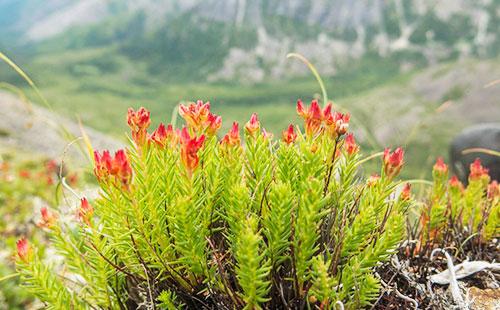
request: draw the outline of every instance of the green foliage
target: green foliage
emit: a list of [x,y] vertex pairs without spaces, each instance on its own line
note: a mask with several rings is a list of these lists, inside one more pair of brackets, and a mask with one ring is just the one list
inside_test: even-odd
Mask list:
[[430,254],[433,248],[439,246],[443,241],[456,243],[471,238],[474,244],[486,243],[500,234],[500,187],[496,181],[490,182],[490,178],[478,159],[470,167],[471,172],[468,185],[464,186],[455,175],[448,181],[448,166],[439,158],[433,169],[433,185],[430,191],[428,200],[420,208],[419,227],[414,238],[419,240],[414,253],[425,254]]
[[[408,202],[394,195],[398,182],[384,172],[391,165],[402,166],[402,159],[385,160],[380,178],[366,182],[358,173],[361,157],[353,138],[344,139],[349,117],[341,123],[328,121],[341,114],[320,111],[316,114],[304,114],[308,134],[297,133],[294,127],[283,133],[283,141],[276,142],[263,128],[255,115],[245,126],[245,146],[241,145],[237,124],[220,142],[215,133],[221,125],[219,119],[209,111],[209,105],[200,102],[179,108],[188,125],[180,131],[160,126],[154,133],[147,133],[150,120],[147,110],[129,111],[128,120],[132,130],[131,144],[126,152],[119,151],[114,156],[96,151],[94,171],[100,184],[100,197],[90,204],[83,200],[79,210],[80,224],[62,222],[48,214],[46,223],[52,246],[64,259],[59,267],[43,262],[44,253],[33,245],[27,256],[18,245],[18,269],[25,288],[53,309],[68,304],[75,309],[139,307],[158,307],[162,309],[187,308],[262,309],[289,305],[332,308],[341,301],[347,309],[366,308],[379,292],[379,282],[371,270],[394,252],[403,237],[404,207]],[[317,123],[309,118],[321,116]],[[319,124],[313,131],[310,124]]]
[[[11,258],[11,251],[17,239],[23,236],[28,237],[43,250],[45,246],[46,239],[43,233],[33,225],[39,218],[38,210],[42,207],[56,208],[62,192],[58,182],[59,167],[56,161],[39,158],[35,159],[32,155],[28,156],[19,150],[2,150],[0,162],[0,247],[3,251],[0,260],[0,284],[0,309],[24,309],[33,305],[34,300],[24,289],[19,286],[19,280],[11,275],[15,272],[15,267]],[[67,178],[67,182],[74,186],[76,181],[76,174],[68,172],[66,167],[63,171]]]

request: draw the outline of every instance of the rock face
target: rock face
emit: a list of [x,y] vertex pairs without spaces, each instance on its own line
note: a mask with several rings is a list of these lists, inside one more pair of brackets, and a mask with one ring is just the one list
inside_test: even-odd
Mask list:
[[[225,26],[214,35],[217,47],[224,46],[223,66],[207,73],[206,78],[210,81],[238,79],[245,82],[258,82],[267,77],[278,78],[288,75],[298,75],[307,73],[303,66],[288,65],[283,60],[287,52],[294,51],[299,52],[323,69],[325,75],[335,74],[338,69],[350,61],[355,61],[369,52],[384,56],[401,53],[410,59],[419,59],[432,64],[451,57],[475,55],[497,55],[500,44],[499,11],[498,0],[372,0],[368,1],[334,0],[327,1],[299,0],[112,0],[105,1],[85,0],[49,0],[41,2],[26,0],[0,2],[0,38],[15,31],[23,41],[39,42],[64,33],[76,27],[84,28],[91,25],[101,25],[108,32],[114,32],[109,26],[142,13],[144,24],[129,30],[151,33],[170,28],[172,20],[181,18],[184,29],[205,29],[208,22],[218,22]],[[253,35],[245,40],[244,47],[228,39],[228,34],[243,29]],[[165,46],[175,45],[178,38],[172,38]]]
[[[2,121],[0,124],[0,145],[3,147],[10,147],[44,155],[53,158],[59,158],[67,152],[65,159],[75,161],[81,163],[87,160],[76,144],[68,146],[70,142],[76,138],[81,136],[80,129],[76,122],[60,116],[44,108],[32,105],[8,93],[0,92],[0,117]],[[83,127],[91,141],[94,148],[115,150],[123,146],[123,143],[87,127]],[[63,128],[74,137],[67,139],[63,137]]]

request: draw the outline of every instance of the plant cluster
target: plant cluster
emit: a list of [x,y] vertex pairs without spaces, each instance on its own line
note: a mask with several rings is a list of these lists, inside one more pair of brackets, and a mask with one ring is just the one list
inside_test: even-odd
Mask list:
[[221,140],[216,136],[222,124],[222,118],[210,112],[210,105],[201,101],[180,107],[179,111],[187,125],[181,129],[161,124],[150,134],[150,113],[145,109],[129,109],[127,120],[131,130],[130,147],[112,154],[108,151],[94,152],[94,172],[100,185],[100,197],[91,203],[83,196],[77,213],[80,224],[74,225],[60,221],[57,209],[45,210],[40,224],[50,236],[57,251],[64,258],[61,265],[45,263],[37,248],[24,239],[19,240],[17,266],[25,287],[50,308],[85,309],[89,308],[210,309],[312,308],[333,309],[340,303],[350,310],[365,307],[378,296],[380,284],[372,269],[396,251],[404,233],[404,214],[410,203],[408,188],[401,194],[395,192],[399,184],[396,179],[403,165],[403,149],[385,150],[380,173],[365,180],[358,172],[363,161],[353,135],[348,132],[350,115],[332,111],[331,103],[322,108],[315,99],[308,107],[298,100],[297,112],[304,120],[304,132],[291,124],[277,141],[261,125],[255,113],[244,126],[244,146],[237,122]]
[[[9,152],[3,154],[0,163],[0,248],[5,250],[0,251],[0,298],[0,309],[23,309],[32,302],[32,298],[24,290],[20,288],[17,279],[10,277],[14,270],[14,265],[10,255],[10,250],[20,236],[28,236],[43,249],[43,234],[33,227],[34,210],[38,210],[44,206],[57,206],[56,192],[60,192],[58,188],[58,178],[60,167],[55,160],[43,160],[19,159],[18,152],[15,157]],[[68,182],[74,184],[78,181],[75,173],[70,174],[64,169],[68,177]]]
[[462,241],[468,240],[476,245],[487,244],[491,239],[500,235],[500,186],[496,180],[490,181],[488,170],[482,166],[480,160],[476,159],[470,166],[470,173],[467,186],[463,185],[456,176],[449,177],[448,167],[441,158],[439,158],[433,168],[433,184],[428,198],[420,209],[419,221],[415,227],[410,227],[409,235],[419,241],[412,248],[413,254],[428,255],[435,247],[459,246]]

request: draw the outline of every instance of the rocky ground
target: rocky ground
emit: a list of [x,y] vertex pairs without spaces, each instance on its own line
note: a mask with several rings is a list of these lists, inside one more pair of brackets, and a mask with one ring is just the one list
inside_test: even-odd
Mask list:
[[[62,154],[67,154],[66,159],[68,159],[76,164],[80,164],[86,161],[83,142],[80,138],[78,142],[70,145],[71,141],[77,139],[82,136],[78,121],[62,117],[46,108],[30,104],[22,99],[8,93],[0,92],[0,126],[0,148],[16,149],[34,154],[39,154],[51,158],[61,158]],[[92,129],[84,126],[84,130],[89,137],[94,148],[115,150],[122,146],[124,143]]]

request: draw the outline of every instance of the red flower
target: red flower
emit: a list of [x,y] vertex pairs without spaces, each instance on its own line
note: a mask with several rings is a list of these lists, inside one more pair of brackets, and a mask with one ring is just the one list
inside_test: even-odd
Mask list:
[[73,173],[69,175],[68,180],[71,185],[75,185],[78,181],[78,175],[75,173]]
[[48,160],[45,165],[46,171],[49,173],[58,173],[59,168],[56,160],[52,159],[53,160]]
[[438,157],[436,162],[434,166],[433,167],[433,172],[442,175],[444,175],[448,173],[448,167],[444,162],[442,157]]
[[160,124],[156,130],[149,136],[150,140],[160,147],[163,148],[167,147],[167,145],[176,146],[174,145],[178,143],[178,134],[175,130],[174,132],[172,125],[170,123],[167,127],[162,123],[160,123]]
[[205,130],[207,134],[208,135],[212,136],[215,135],[222,125],[222,120],[221,116],[218,116],[209,112],[205,126],[206,128]]
[[493,200],[496,198],[500,197],[500,186],[496,180],[494,180],[488,185],[487,192],[487,196],[489,200]]
[[99,181],[106,179],[110,173],[111,168],[112,164],[112,159],[108,150],[106,150],[102,152],[102,156],[98,151],[94,151],[94,164],[95,162],[94,173]]
[[112,167],[112,174],[118,178],[120,180],[123,185],[128,185],[131,179],[132,174],[132,170],[126,154],[124,150],[118,150],[115,154]]
[[[318,104],[317,100],[312,100],[309,108],[305,108],[301,100],[298,100],[296,109],[298,114],[304,119],[305,123],[305,130],[307,135],[311,136],[319,132],[321,128],[321,124],[324,119],[324,114]],[[331,107],[330,103],[324,110],[330,115]]]
[[20,172],[19,170],[19,175],[21,178],[28,179],[32,176],[31,175],[30,171],[26,170],[21,170]]
[[20,238],[16,243],[18,257],[25,263],[31,260],[33,252],[31,247],[28,242],[25,238]]
[[464,188],[462,183],[461,183],[456,175],[453,175],[450,179],[448,183],[451,188],[457,188],[461,190]]
[[136,145],[141,146],[146,142],[147,136],[147,128],[150,126],[151,122],[150,116],[150,112],[143,107],[136,111],[134,111],[132,107],[128,109],[127,122],[131,129],[132,137],[136,144]]
[[411,184],[409,183],[405,183],[400,195],[400,199],[404,201],[406,201],[410,200],[411,196]]
[[358,152],[359,151],[359,147],[356,143],[354,137],[355,136],[351,133],[347,135],[345,139],[345,148],[346,152],[350,155],[352,155]]
[[350,118],[350,114],[348,113],[342,114],[344,113],[337,112],[333,112],[335,113],[329,113],[325,115],[325,122],[329,133],[334,137],[345,134],[347,131],[349,127]]
[[283,131],[282,134],[282,139],[285,143],[289,145],[294,143],[297,137],[297,133],[295,133],[294,128],[295,127],[291,124],[290,124],[287,130]]
[[205,139],[205,135],[201,135],[200,137],[191,137],[186,127],[185,126],[181,132],[181,158],[182,162],[190,174],[196,169],[199,163],[199,158],[197,154],[198,150],[202,147]]
[[80,207],[78,211],[78,215],[79,219],[83,221],[85,223],[90,226],[91,225],[90,220],[92,218],[94,211],[93,207],[89,204],[88,200],[84,197],[85,198],[81,198],[81,203]]
[[258,117],[256,113],[253,113],[251,116],[250,120],[246,123],[245,128],[246,131],[252,136],[254,136],[256,132],[258,132],[260,129],[260,123],[258,119]]
[[398,175],[402,167],[404,158],[404,153],[403,149],[399,147],[392,153],[391,153],[389,148],[386,148],[384,152],[383,160],[384,166],[384,171],[386,175],[390,178],[392,178]]
[[40,211],[41,213],[42,218],[40,222],[37,225],[40,227],[44,227],[49,228],[53,226],[57,219],[57,215],[49,210],[45,207],[42,207]]
[[99,181],[104,181],[108,180],[109,176],[113,176],[125,186],[126,186],[130,183],[132,175],[132,170],[126,154],[124,150],[118,150],[115,154],[113,159],[108,151],[106,150],[101,154],[97,151],[94,152],[94,157],[95,165],[94,172]]
[[195,103],[190,103],[187,107],[180,103],[179,109],[179,113],[186,121],[189,127],[193,128],[196,132],[197,131],[201,130],[205,123],[208,119],[210,107],[210,102],[203,103],[203,100],[199,100]]
[[475,180],[484,178],[489,177],[488,174],[489,170],[483,167],[479,158],[476,158],[474,162],[470,165],[470,169],[469,180]]
[[222,145],[229,146],[239,146],[241,143],[241,141],[239,133],[239,125],[237,122],[233,122],[233,124],[228,134],[226,134],[223,138],[221,142]]

